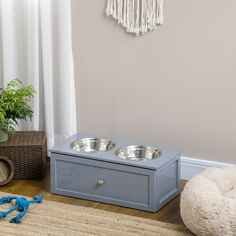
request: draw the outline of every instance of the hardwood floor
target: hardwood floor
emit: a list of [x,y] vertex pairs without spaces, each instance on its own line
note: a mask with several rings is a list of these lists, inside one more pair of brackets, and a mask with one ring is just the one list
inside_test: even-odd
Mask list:
[[[50,185],[49,166],[48,162],[48,169],[46,178],[42,180],[13,180],[8,184],[4,186],[0,187],[0,191],[5,192],[21,195],[30,196],[34,196],[40,194],[44,192],[47,193],[45,199],[53,201],[61,202],[70,204],[77,205],[109,211],[129,215],[151,219],[166,222],[183,225],[183,222],[181,218],[180,213],[179,204],[180,198],[179,196],[174,199],[168,204],[164,207],[158,212],[154,213],[146,212],[138,210],[122,207],[107,204],[91,201],[56,195],[50,193]],[[185,181],[181,181],[182,189],[185,185]]]

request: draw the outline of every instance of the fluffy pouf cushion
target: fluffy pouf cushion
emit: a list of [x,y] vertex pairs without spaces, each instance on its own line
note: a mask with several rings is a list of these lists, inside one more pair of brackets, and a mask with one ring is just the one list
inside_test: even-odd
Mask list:
[[182,218],[186,226],[194,233],[198,236],[236,236],[236,166],[231,167],[226,167],[221,169],[215,168],[208,169],[193,178],[187,183],[181,196],[181,201],[180,205]]

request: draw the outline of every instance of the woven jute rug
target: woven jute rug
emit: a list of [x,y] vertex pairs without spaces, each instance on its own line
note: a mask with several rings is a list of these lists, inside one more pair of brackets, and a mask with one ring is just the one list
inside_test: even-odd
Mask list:
[[[185,227],[136,217],[130,216],[84,207],[67,204],[44,200],[41,204],[31,204],[29,211],[23,220],[21,224],[12,224],[8,223],[8,219],[14,216],[16,212],[11,213],[9,217],[3,219],[0,223],[0,235],[15,235],[19,236],[46,235],[55,235],[62,236],[60,235],[73,236],[87,235],[118,236],[166,236],[193,236]],[[12,205],[9,204],[0,206],[1,211],[8,208]],[[7,195],[13,195],[0,192],[0,197]]]

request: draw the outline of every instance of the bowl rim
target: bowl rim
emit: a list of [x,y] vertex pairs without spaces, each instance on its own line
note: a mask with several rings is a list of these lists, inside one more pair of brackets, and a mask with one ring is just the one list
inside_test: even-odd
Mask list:
[[[115,155],[120,158],[124,160],[152,160],[160,157],[162,153],[160,149],[159,148],[143,145],[126,145],[128,146],[124,146],[119,148],[115,151]],[[130,148],[141,148],[155,152],[156,152],[156,154],[154,158],[150,159],[144,157],[142,158],[135,157],[131,158],[131,157],[122,158],[120,155],[121,152],[125,152],[123,151],[130,149],[128,148],[132,149]]]
[[111,140],[112,139],[101,138],[85,137],[86,138],[82,138],[75,140],[70,144],[70,148],[73,150],[79,152],[90,153],[92,152],[87,152],[81,149],[79,151],[74,148],[77,145],[75,144],[79,145],[81,145],[77,143],[81,142],[82,146],[84,145],[83,141],[89,141],[93,142],[91,140],[95,141],[98,140],[100,144],[101,143],[103,142],[109,144],[109,146],[110,148],[106,150],[102,151],[101,150],[97,150],[91,151],[96,153],[99,152],[104,152],[111,151],[116,145],[115,141]]

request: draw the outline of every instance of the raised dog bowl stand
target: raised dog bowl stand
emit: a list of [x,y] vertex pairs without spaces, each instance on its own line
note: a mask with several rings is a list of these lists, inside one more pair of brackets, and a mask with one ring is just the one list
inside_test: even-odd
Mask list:
[[[153,212],[157,211],[177,195],[180,193],[180,158],[181,154],[180,150],[175,148],[157,147],[153,148],[145,145],[137,145],[133,142],[123,140],[114,138],[104,139],[98,136],[78,133],[51,149],[51,189],[52,193],[108,203],[148,211]],[[102,145],[99,140],[102,140]]]

